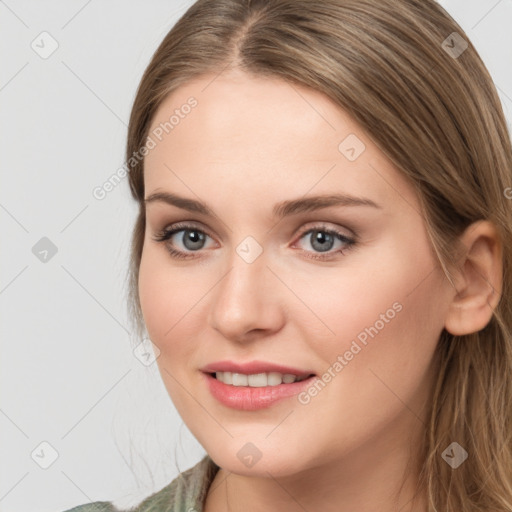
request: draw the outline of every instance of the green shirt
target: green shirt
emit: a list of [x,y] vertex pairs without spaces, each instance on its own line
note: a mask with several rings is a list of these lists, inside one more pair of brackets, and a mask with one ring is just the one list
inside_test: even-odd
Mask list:
[[202,512],[205,499],[209,488],[219,468],[207,454],[201,461],[191,468],[181,473],[167,486],[143,500],[140,504],[125,511],[118,510],[111,502],[99,501],[81,505],[64,512]]

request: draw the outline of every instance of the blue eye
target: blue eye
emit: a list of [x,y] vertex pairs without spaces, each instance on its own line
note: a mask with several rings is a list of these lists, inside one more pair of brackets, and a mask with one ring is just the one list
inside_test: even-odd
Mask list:
[[[155,235],[153,239],[158,242],[167,242],[167,249],[171,257],[178,259],[186,259],[195,258],[194,252],[199,252],[204,248],[207,238],[211,238],[207,233],[193,225],[183,224],[178,224],[163,230]],[[336,230],[326,228],[322,226],[316,226],[301,234],[299,241],[309,236],[311,247],[315,250],[311,251],[302,249],[302,251],[308,259],[323,260],[332,259],[335,254],[345,254],[345,252],[356,244],[356,240],[347,236]],[[179,250],[174,247],[175,243],[171,240],[177,233],[183,233],[179,239],[185,250]],[[341,244],[341,248],[338,246],[337,250],[332,250],[336,243]]]
[[[158,242],[166,242],[171,240],[173,236],[182,231],[181,242],[187,251],[196,252],[203,248],[206,237],[210,237],[205,232],[191,225],[176,225],[172,228],[163,230],[154,237],[154,240]],[[181,250],[177,250],[167,243],[167,249],[172,257],[179,259],[194,257],[194,255]]]
[[[317,251],[319,251],[313,255],[308,255],[307,258],[318,259],[326,259],[331,257],[335,254],[344,254],[346,250],[347,250],[354,246],[356,242],[355,239],[346,236],[336,230],[329,229],[322,227],[315,227],[302,234],[299,240],[309,237],[311,247]],[[331,251],[336,242],[340,243],[342,247],[335,251]],[[327,253],[327,257],[322,255],[322,253]],[[306,253],[310,253],[310,251],[305,251]]]

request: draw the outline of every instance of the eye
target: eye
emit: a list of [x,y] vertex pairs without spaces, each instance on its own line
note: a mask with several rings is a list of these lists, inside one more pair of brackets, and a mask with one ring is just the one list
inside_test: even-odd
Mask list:
[[[158,242],[167,242],[166,247],[171,256],[178,259],[194,258],[193,252],[197,252],[203,249],[207,238],[211,238],[207,233],[193,225],[183,224],[175,224],[171,228],[167,228],[161,231],[154,236],[153,239]],[[175,248],[176,241],[180,242],[184,248],[184,250]],[[177,234],[182,233],[181,236]]]
[[[309,254],[305,256],[312,259],[326,260],[331,258],[337,254],[343,254],[348,250],[354,247],[356,243],[355,238],[349,237],[334,229],[327,228],[323,226],[316,226],[301,234],[299,241],[306,238],[316,254]],[[332,251],[333,247],[337,244],[337,250]],[[311,253],[311,251],[306,250],[305,253]]]
[[[199,252],[205,248],[205,242],[207,238],[211,238],[206,232],[193,225],[180,223],[164,229],[156,234],[153,239],[158,242],[166,242],[166,246],[167,250],[172,257],[176,259],[186,259],[195,258],[194,252]],[[343,254],[356,245],[356,239],[347,236],[337,230],[320,225],[309,229],[301,234],[299,240],[307,239],[314,251],[303,250],[307,258],[318,260],[324,260],[331,259],[337,254]],[[176,249],[176,243],[181,243],[183,249]],[[337,250],[332,250],[337,243]]]

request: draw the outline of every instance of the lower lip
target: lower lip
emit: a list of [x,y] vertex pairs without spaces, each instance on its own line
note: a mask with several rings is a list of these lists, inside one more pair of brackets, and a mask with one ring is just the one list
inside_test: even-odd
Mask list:
[[203,372],[207,382],[211,394],[222,404],[231,408],[248,411],[266,408],[281,400],[297,395],[311,385],[316,376],[310,377],[301,381],[288,384],[282,384],[275,386],[256,387],[244,386],[236,386],[225,384],[220,381],[209,374]]

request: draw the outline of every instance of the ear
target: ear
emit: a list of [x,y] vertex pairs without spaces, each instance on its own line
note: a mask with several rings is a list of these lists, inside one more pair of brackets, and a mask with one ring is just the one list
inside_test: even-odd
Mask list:
[[457,263],[458,270],[455,276],[455,288],[452,300],[449,306],[445,322],[445,329],[453,335],[463,335],[477,332],[486,327],[492,317],[493,311],[499,302],[502,290],[502,244],[498,231],[493,223],[482,220],[471,224],[460,237],[464,251]]

